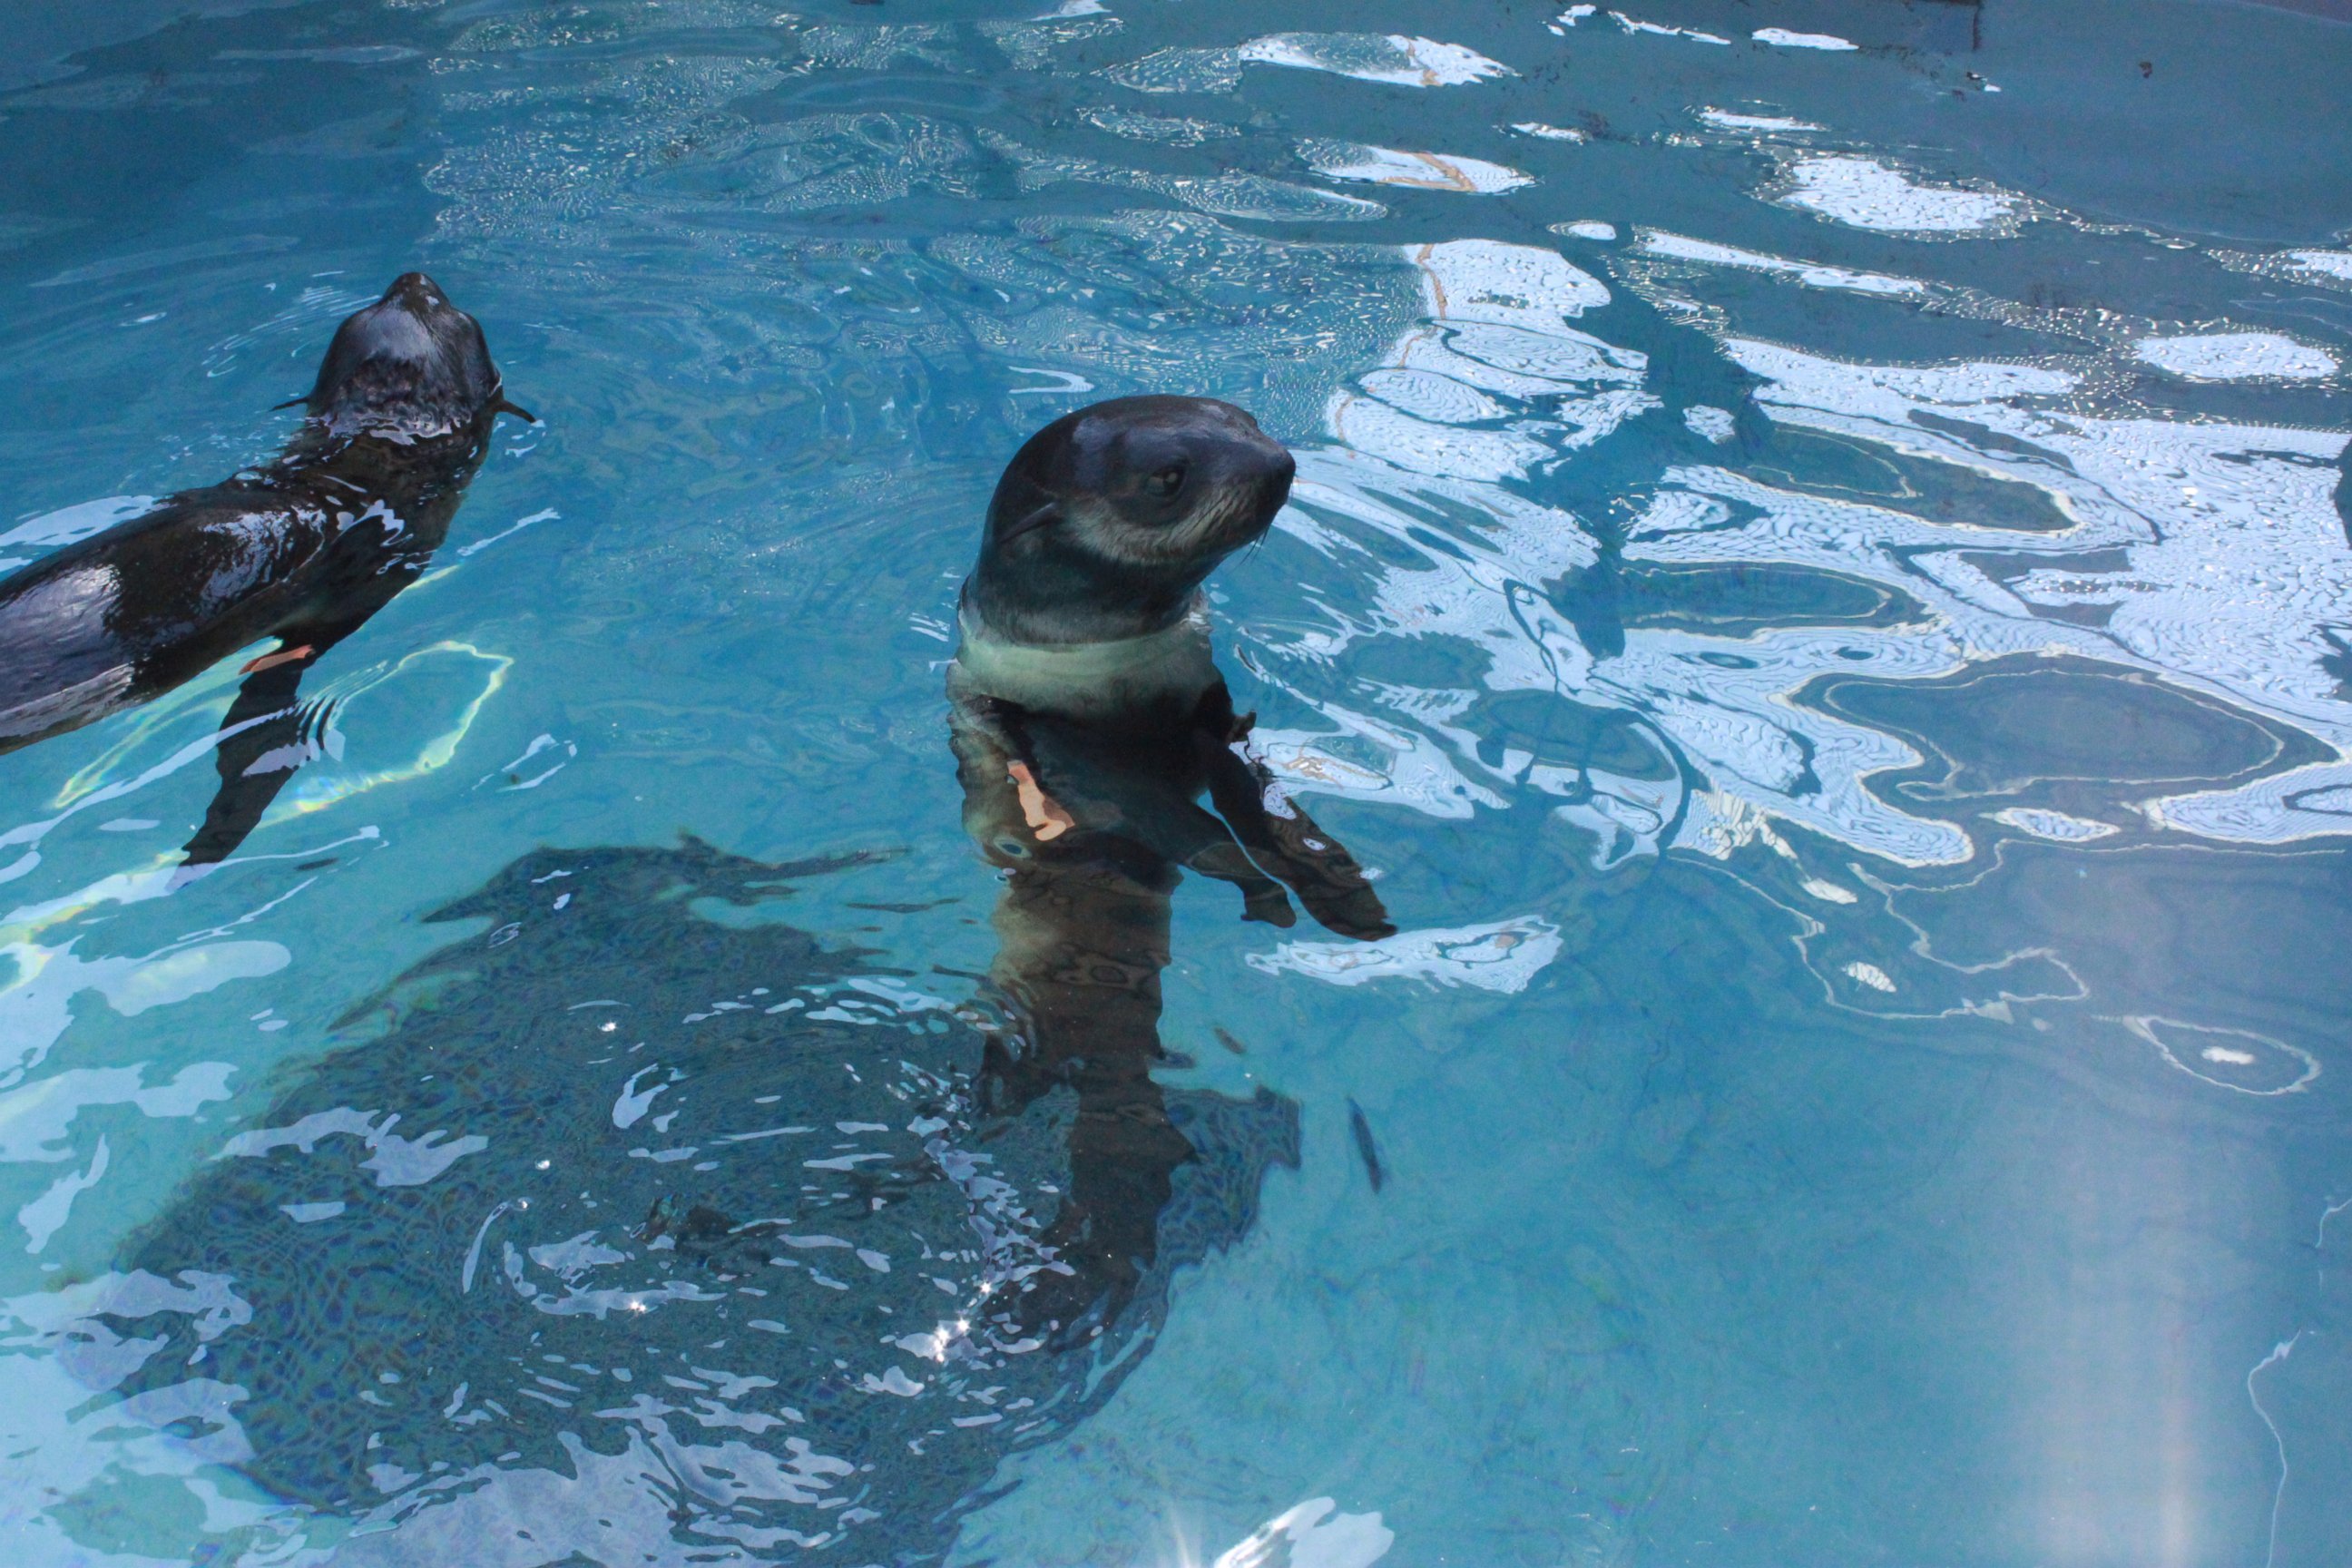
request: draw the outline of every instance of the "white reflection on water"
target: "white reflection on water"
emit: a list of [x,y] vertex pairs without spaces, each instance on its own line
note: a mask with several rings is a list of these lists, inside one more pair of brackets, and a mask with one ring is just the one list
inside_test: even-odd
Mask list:
[[1651,229],[1642,234],[1642,248],[1650,255],[1788,275],[1809,286],[1889,295],[1916,295],[1925,291],[1919,280],[1809,263],[1732,247]]
[[1623,13],[1612,11],[1611,15],[1628,34],[1643,34],[1667,37],[1680,37],[1705,44],[1717,46],[1728,46],[1731,40],[1721,36],[1686,27],[1667,25],[1630,16]]
[[1996,192],[1951,188],[1923,184],[1879,159],[1842,154],[1806,157],[1790,166],[1782,202],[1855,227],[1905,235],[1947,237],[1982,236],[2003,232],[2022,214],[2020,199]]
[[[1696,470],[1678,476],[1691,491],[1753,506],[1755,521],[1714,531],[1703,542],[1669,530],[1642,547],[1656,558],[1786,560],[1867,574],[1931,603],[1942,624],[1932,632],[1955,661],[2007,653],[2074,653],[2155,673],[2292,725],[2338,752],[2352,744],[2352,708],[2320,661],[2333,650],[2320,628],[2352,595],[2352,560],[2332,498],[2346,432],[2077,415],[2060,405],[2078,379],[2066,372],[2011,365],[1887,367],[1844,363],[1754,341],[1731,339],[1726,351],[1770,382],[1757,394],[1777,420],[1848,435],[2030,484],[2050,495],[2074,526],[2048,533],[1927,522],[1882,509],[1785,494],[1727,474]],[[2151,823],[2219,839],[2271,843],[2345,831],[2352,816],[2304,797],[2352,778],[2352,769],[2332,761],[2228,789],[2139,802]],[[2004,586],[1962,555],[1989,549],[2047,556],[2051,563]],[[2102,628],[2037,616],[2039,607],[2089,604],[2114,607]],[[2094,552],[2120,550],[2121,567],[2083,560]]]
[[1108,69],[1105,74],[1123,86],[1151,93],[1231,91],[1238,83],[1244,64],[1259,64],[1322,71],[1378,83],[1419,88],[1464,85],[1514,73],[1499,63],[1461,45],[1402,35],[1289,33],[1266,36],[1233,47],[1166,49]]
[[1339,985],[1353,985],[1378,979],[1410,978],[1438,985],[1465,985],[1502,994],[1522,991],[1562,951],[1559,930],[1549,921],[1531,916],[1467,928],[1403,931],[1380,941],[1360,943],[1287,942],[1269,954],[1250,954],[1246,962],[1265,973],[1297,973]]
[[[2066,523],[2054,531],[1930,520],[1885,505],[1812,494],[1709,464],[1669,466],[1622,547],[1628,563],[1799,567],[1879,583],[1926,605],[1927,619],[1893,627],[1765,627],[1740,637],[1629,626],[1622,651],[1597,654],[1529,587],[1594,564],[1599,550],[1580,520],[1508,489],[1660,405],[1644,385],[1646,361],[1568,322],[1608,300],[1606,288],[1551,252],[1481,241],[1408,250],[1423,275],[1426,320],[1330,405],[1328,426],[1343,445],[1307,450],[1286,530],[1333,563],[1365,575],[1371,609],[1299,640],[1295,650],[1324,660],[1364,636],[1462,638],[1484,654],[1486,689],[1551,690],[1640,715],[1670,740],[1706,786],[1673,841],[1713,853],[1725,796],[1898,864],[1952,864],[1976,853],[1962,826],[1907,811],[1867,787],[1872,775],[1919,761],[1909,742],[1798,701],[1802,688],[1829,674],[1927,679],[2001,655],[2074,655],[2156,675],[2301,730],[2336,752],[2352,748],[2352,707],[2320,661],[2336,649],[2321,628],[2352,596],[2352,561],[2332,499],[2344,432],[2084,415],[2067,405],[2080,374],[2036,364],[1869,365],[1735,335],[1723,351],[1763,381],[1755,396],[1775,420],[2033,487]],[[1512,781],[1477,759],[1475,740],[1444,722],[1471,694],[1396,689],[1381,692],[1381,721],[1312,698],[1328,718],[1412,765],[1374,786],[1335,764],[1318,770],[1311,737],[1276,732],[1275,757],[1306,787],[1407,799],[1450,816]],[[2236,785],[2131,802],[2150,826],[2245,843],[2345,832],[2352,766],[2331,760]],[[1648,248],[1817,282],[1804,265],[1653,233]],[[1416,542],[1435,504],[1471,509],[1479,527],[1452,531],[1443,553]],[[2001,582],[1971,558],[1989,552],[2047,562]],[[1372,530],[1406,549],[1410,564],[1369,555],[1349,531]],[[2050,838],[2097,837],[2056,815],[2011,824]],[[2042,612],[2088,604],[2112,611],[2095,626]],[[1405,729],[1451,742],[1436,749],[1391,739]]]
[[2140,358],[2185,379],[2227,381],[2273,378],[2294,380],[2317,379],[2335,374],[2338,363],[2328,353],[2275,332],[2236,332],[2145,338],[2136,346]]
[[1358,1514],[1339,1512],[1334,1499],[1320,1496],[1297,1505],[1271,1520],[1216,1559],[1213,1568],[1367,1568],[1385,1556],[1396,1539],[1378,1511]]
[[1300,144],[1300,157],[1325,178],[1468,194],[1498,194],[1533,184],[1532,177],[1508,166],[1461,155],[1402,150],[1322,139],[1311,139]]
[[1849,52],[1856,50],[1857,46],[1850,41],[1833,35],[1796,32],[1778,27],[1756,29],[1751,36],[1757,41],[1779,47],[1804,48],[1834,52]]

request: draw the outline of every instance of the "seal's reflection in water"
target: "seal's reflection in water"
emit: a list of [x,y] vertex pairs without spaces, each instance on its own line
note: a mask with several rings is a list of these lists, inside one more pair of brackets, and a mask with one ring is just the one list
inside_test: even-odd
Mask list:
[[1296,921],[1285,886],[1335,934],[1372,940],[1394,930],[1350,855],[1287,799],[1246,746],[1248,730],[1212,659],[1202,583],[1222,558],[1263,536],[1287,496],[1293,462],[1242,410],[1207,399],[1125,398],[1078,410],[1039,431],[1009,465],[992,503],[979,562],[962,594],[962,641],[949,677],[951,731],[969,832],[1005,880],[992,920],[1001,947],[990,976],[1012,1026],[991,1037],[982,1086],[995,1104],[1014,1112],[1057,1088],[1075,1091],[1068,1194],[1045,1234],[1056,1262],[1031,1279],[1013,1307],[1024,1327],[1065,1345],[1114,1323],[1152,1262],[1173,1173],[1195,1151],[1171,1121],[1152,1068],[1166,1059],[1159,1034],[1173,892],[1184,867],[1239,889],[1247,918],[1286,927]]

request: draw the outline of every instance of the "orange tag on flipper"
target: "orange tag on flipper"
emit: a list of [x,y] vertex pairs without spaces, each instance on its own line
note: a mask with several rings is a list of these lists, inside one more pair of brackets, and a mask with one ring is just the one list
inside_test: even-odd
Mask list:
[[1007,767],[1008,779],[1014,784],[1025,821],[1040,842],[1048,842],[1076,826],[1075,819],[1039,785],[1028,764],[1013,761]]
[[310,644],[286,648],[252,659],[241,668],[239,674],[255,673],[284,664],[308,658],[313,656],[315,650]]

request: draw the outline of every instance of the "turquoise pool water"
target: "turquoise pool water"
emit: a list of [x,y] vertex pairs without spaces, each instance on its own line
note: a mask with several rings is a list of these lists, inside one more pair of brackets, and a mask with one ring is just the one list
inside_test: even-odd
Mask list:
[[[0,560],[11,566],[276,451],[335,321],[418,266],[481,321],[517,402],[429,574],[323,659],[305,692],[338,699],[315,755],[226,866],[177,877],[236,667],[0,763],[0,1525],[9,1563],[1276,1564],[2330,1564],[2352,1540],[2352,24],[2336,5],[1687,0],[1554,5],[1021,3],[204,3],[49,8],[0,23]],[[1370,946],[1244,921],[1233,889],[1193,878],[1176,890],[1156,1091],[1185,1141],[1139,1280],[1097,1339],[971,1355],[957,1325],[990,1286],[1035,1266],[1070,1176],[1066,1097],[988,1099],[996,877],[965,836],[941,688],[961,581],[996,472],[1029,430],[1091,399],[1154,390],[1238,401],[1297,452],[1300,478],[1274,536],[1213,579],[1218,655],[1270,765],[1370,870],[1400,933]]]

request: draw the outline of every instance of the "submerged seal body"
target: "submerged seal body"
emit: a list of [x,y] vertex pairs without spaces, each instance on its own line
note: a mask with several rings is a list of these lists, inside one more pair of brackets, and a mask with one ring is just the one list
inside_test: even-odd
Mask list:
[[[188,854],[192,862],[222,858],[245,836],[299,757],[304,720],[292,707],[301,670],[416,578],[443,538],[505,400],[480,328],[422,273],[408,273],[339,328],[304,405],[309,416],[279,458],[226,483],[170,497],[147,513],[61,549],[0,584],[0,753],[78,728],[170,690],[235,651],[275,635],[280,649],[254,661],[226,723],[218,755],[223,791]],[[253,769],[272,755],[281,765]]]

